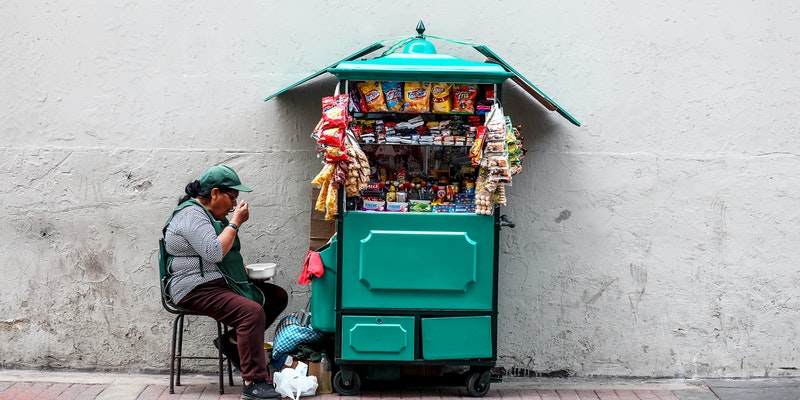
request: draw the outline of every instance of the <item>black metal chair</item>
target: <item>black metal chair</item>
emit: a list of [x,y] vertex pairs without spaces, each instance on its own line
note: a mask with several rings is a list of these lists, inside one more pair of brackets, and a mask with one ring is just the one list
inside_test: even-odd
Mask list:
[[[174,386],[180,386],[181,364],[181,359],[218,359],[219,390],[219,394],[224,394],[224,365],[227,360],[228,377],[230,386],[234,386],[231,363],[229,359],[223,354],[220,346],[217,357],[205,356],[184,356],[182,350],[183,342],[184,322],[185,316],[201,316],[201,314],[175,306],[171,303],[167,294],[166,287],[170,275],[167,267],[160,262],[160,282],[161,300],[163,308],[170,313],[175,315],[172,326],[171,352],[170,359],[170,394],[174,394]],[[219,338],[228,331],[228,327],[220,322],[215,320],[217,327],[217,334]],[[160,251],[165,253],[162,239],[160,243]]]

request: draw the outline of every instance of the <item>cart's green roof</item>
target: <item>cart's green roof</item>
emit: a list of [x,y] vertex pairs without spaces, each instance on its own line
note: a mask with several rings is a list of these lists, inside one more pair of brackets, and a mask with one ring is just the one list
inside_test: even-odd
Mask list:
[[402,53],[392,53],[365,60],[357,60],[383,47],[382,42],[377,42],[330,65],[282,89],[267,97],[265,101],[269,100],[327,72],[331,73],[341,80],[371,81],[369,80],[412,82],[416,81],[437,82],[501,84],[509,78],[549,110],[557,112],[576,126],[581,126],[580,122],[487,47],[483,45],[471,44],[473,48],[488,58],[486,62],[475,62],[437,53],[432,43],[424,38],[421,34],[409,40]]
[[396,53],[368,60],[352,61],[341,62],[337,65],[326,70],[341,80],[348,80],[407,81],[420,81],[435,82],[442,81],[462,83],[501,83],[515,75],[496,64],[465,60],[449,55],[437,54],[432,42],[419,38],[408,43],[402,53]]

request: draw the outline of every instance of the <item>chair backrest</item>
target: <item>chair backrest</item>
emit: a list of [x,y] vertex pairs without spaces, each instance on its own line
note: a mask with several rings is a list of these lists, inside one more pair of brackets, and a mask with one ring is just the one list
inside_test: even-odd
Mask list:
[[162,306],[167,311],[174,314],[188,313],[186,311],[172,304],[168,291],[168,286],[171,276],[169,269],[169,256],[166,250],[164,237],[159,239],[159,254],[158,258],[160,279],[160,289]]

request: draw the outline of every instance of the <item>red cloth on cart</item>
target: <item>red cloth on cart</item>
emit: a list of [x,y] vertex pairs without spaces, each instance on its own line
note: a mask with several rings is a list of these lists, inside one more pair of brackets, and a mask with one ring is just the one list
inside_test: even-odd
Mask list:
[[324,274],[324,266],[319,252],[309,250],[306,255],[303,265],[303,269],[298,278],[298,284],[310,284],[312,276],[319,278]]

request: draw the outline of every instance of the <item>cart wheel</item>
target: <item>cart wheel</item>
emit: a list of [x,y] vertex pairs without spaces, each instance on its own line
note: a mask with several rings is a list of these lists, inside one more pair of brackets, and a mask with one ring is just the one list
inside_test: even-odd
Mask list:
[[475,397],[482,397],[488,393],[490,387],[491,371],[484,371],[482,372],[474,372],[469,375],[467,382],[467,391],[470,396]]
[[343,376],[341,370],[335,374],[333,381],[333,387],[340,395],[345,396],[351,396],[359,394],[361,385],[361,381],[358,373],[354,372],[352,374],[352,378],[349,384],[345,384]]

